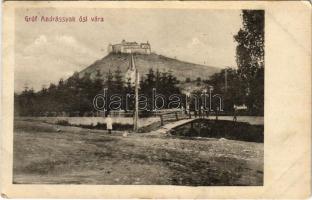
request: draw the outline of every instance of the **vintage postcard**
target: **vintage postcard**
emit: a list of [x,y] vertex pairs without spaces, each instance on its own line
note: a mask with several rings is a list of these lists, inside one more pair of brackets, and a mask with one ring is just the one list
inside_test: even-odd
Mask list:
[[128,1],[110,2],[8,2],[3,3],[3,17],[2,76],[1,193],[2,197],[91,198],[307,198],[311,193],[311,6],[308,2],[208,2],[152,1],[132,2]]

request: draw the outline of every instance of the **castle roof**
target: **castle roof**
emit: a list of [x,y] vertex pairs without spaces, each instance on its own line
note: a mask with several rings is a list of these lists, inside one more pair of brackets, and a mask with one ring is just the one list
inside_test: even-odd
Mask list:
[[125,45],[138,45],[138,43],[136,42],[126,42],[121,44]]
[[[123,41],[119,44],[126,45],[139,45],[138,43],[134,41],[135,42],[129,42],[125,40],[121,40]],[[140,45],[146,45],[150,45],[148,41],[145,43],[140,43]]]
[[122,40],[121,44],[126,45],[136,45],[139,43],[135,42],[127,42],[126,40]]

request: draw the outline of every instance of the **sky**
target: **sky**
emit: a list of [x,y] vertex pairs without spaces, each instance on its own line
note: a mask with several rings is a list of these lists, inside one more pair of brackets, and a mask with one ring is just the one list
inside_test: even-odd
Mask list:
[[[120,43],[122,39],[128,41],[147,42],[151,43],[152,52],[177,59],[194,63],[223,68],[228,67],[236,67],[235,54],[236,43],[233,38],[241,26],[241,10],[215,10],[169,9],[105,9],[95,9],[91,8],[79,9],[58,8],[30,9],[21,8],[16,10],[15,21],[15,92],[21,92],[25,86],[39,90],[44,86],[48,87],[50,83],[57,83],[60,78],[66,79],[76,71],[79,71],[107,55],[107,45],[111,44]],[[72,16],[76,17],[76,22],[67,23],[45,22],[40,21],[40,16],[63,16],[68,17]],[[25,16],[39,16],[38,21],[30,22],[25,21]],[[94,16],[103,17],[104,22],[93,22],[89,19]],[[79,16],[88,16],[88,22],[79,22]]]

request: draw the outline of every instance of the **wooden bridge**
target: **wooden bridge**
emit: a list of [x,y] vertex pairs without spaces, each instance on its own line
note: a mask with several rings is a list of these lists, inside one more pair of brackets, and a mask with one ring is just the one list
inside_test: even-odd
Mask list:
[[170,130],[198,119],[220,120],[224,120],[231,121],[236,120],[238,122],[245,122],[254,125],[263,125],[264,123],[264,119],[263,117],[253,116],[237,116],[234,120],[234,116],[219,116],[218,113],[213,113],[213,115],[210,114],[212,113],[197,113],[197,114],[193,112],[186,113],[181,111],[178,111],[174,112],[164,113],[160,115],[159,114],[161,124],[161,128],[160,128],[155,132],[160,133],[164,133],[162,134],[169,132]]
[[[207,112],[191,112],[179,111],[175,111],[173,112],[169,112],[160,114],[159,116],[160,118],[161,128],[156,131],[159,133],[166,133],[170,131],[170,130],[174,128],[193,121],[197,119],[202,118],[208,119],[209,117],[209,113]],[[217,118],[218,120],[218,116],[216,114]]]
[[172,112],[168,112],[157,115],[160,117],[161,126],[163,126],[169,122],[170,123],[176,121],[195,118],[193,119],[200,118],[210,118],[208,117],[213,113],[217,121],[219,117],[219,116],[217,112],[211,112],[205,111],[201,112],[197,112],[191,111],[193,112],[178,111],[174,111]]

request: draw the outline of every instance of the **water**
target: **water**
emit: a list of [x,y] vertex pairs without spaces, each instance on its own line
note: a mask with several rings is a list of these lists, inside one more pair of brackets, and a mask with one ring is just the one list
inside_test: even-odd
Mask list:
[[180,126],[175,128],[171,132],[171,134],[176,136],[183,137],[191,138],[198,137],[221,138],[253,142],[263,142],[264,138],[264,125],[250,125],[249,123],[241,122],[237,122],[225,120],[214,120],[202,119],[198,119],[191,122]]

